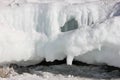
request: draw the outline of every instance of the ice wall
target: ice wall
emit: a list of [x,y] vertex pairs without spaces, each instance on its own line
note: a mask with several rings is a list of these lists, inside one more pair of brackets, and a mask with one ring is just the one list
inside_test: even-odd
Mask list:
[[[90,31],[89,33],[88,31],[89,35],[93,36],[89,39],[88,37],[84,38],[88,40],[84,40],[83,43],[87,43],[87,45],[85,45],[83,44],[84,49],[86,47],[94,47],[90,50],[85,49],[87,50],[87,53],[80,55],[76,57],[77,60],[85,62],[91,64],[106,64],[118,67],[120,67],[120,63],[119,61],[120,57],[119,52],[120,54],[120,44],[119,46],[120,40],[120,32],[119,28],[120,30],[120,25],[119,23],[120,17],[113,17],[115,18],[111,18],[102,23],[97,25],[93,28],[91,28],[92,33],[92,35]],[[92,44],[88,41],[91,40],[92,42]]]
[[[0,11],[0,24],[1,22],[0,29],[0,44],[1,42],[0,49],[0,63],[4,64],[5,63],[13,63],[22,62],[19,64],[24,65],[31,64],[35,64],[41,61],[42,58],[38,54],[36,51],[36,42],[37,42],[42,38],[41,34],[36,32],[36,30],[35,13],[34,15],[35,10],[33,6],[31,5],[23,5],[25,6],[10,8],[11,7],[2,8]],[[26,62],[28,63],[23,63]]]
[[[114,16],[116,16],[117,11],[114,11],[114,7],[113,7],[116,3],[116,1],[108,1],[94,0],[96,1],[90,0],[74,0],[76,1],[70,0],[71,1],[65,0],[59,0],[61,1],[54,0],[48,1],[50,0],[37,0],[33,1],[31,0],[12,1],[4,3],[8,6],[4,6],[0,7],[0,64],[3,65],[3,64],[16,63],[20,65],[29,65],[36,64],[40,62],[44,59],[47,61],[61,60],[67,57],[67,64],[71,65],[74,58],[75,57],[77,61],[78,60],[89,63],[94,64],[94,60],[97,63],[104,63],[115,66],[120,67],[118,64],[120,63],[115,61],[117,60],[112,61],[111,56],[109,56],[111,58],[105,57],[102,56],[107,56],[107,51],[110,52],[111,47],[106,48],[106,44],[105,46],[106,50],[104,50],[104,40],[102,40],[106,37],[105,33],[109,31],[109,29],[106,25],[107,22],[111,25],[110,30],[115,29],[115,31],[120,29],[117,27],[114,28],[112,27],[119,23],[115,23],[115,22],[120,19],[119,18],[111,19],[110,18]],[[93,54],[91,51],[95,49],[100,49],[102,50],[100,54],[104,53],[104,54],[100,56],[99,55],[95,56],[97,52],[93,51]],[[111,35],[116,36],[114,41],[118,40],[116,35],[120,36],[119,35],[119,30],[118,33],[116,33],[110,32]],[[110,54],[115,56],[114,58],[118,58],[120,57],[116,57],[118,53],[116,51],[116,56],[112,53]],[[105,42],[109,42],[111,36],[109,36],[109,38]],[[96,60],[99,56],[102,60]],[[117,49],[112,49],[114,53]],[[104,58],[108,59],[104,61],[101,61],[104,60],[103,58]],[[115,43],[111,42],[112,44],[117,45]],[[110,59],[112,63],[108,62]],[[106,21],[106,19],[110,19],[110,20]],[[113,25],[109,23],[114,23],[114,24]],[[88,58],[90,56],[93,58]],[[103,45],[102,49],[101,45]],[[104,27],[102,26],[105,25]]]

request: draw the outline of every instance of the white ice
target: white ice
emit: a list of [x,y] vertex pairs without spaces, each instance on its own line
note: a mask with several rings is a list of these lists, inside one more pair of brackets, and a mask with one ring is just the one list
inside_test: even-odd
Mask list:
[[[120,17],[116,17],[112,18],[108,20],[107,20],[103,23],[96,25],[92,28],[88,29],[87,32],[83,31],[87,34],[85,37],[85,39],[84,36],[81,36],[81,38],[85,40],[82,40],[82,44],[83,45],[79,45],[83,48],[80,48],[81,53],[85,52],[85,54],[81,54],[75,58],[77,59],[77,60],[85,62],[91,64],[106,64],[118,67],[120,67],[120,61],[119,63],[120,53],[120,34],[119,36],[120,32],[119,33],[120,29],[120,25],[119,23]],[[79,42],[81,40],[80,38]]]
[[[74,59],[85,62],[91,64],[103,64],[103,63],[114,66],[120,67],[119,56],[119,40],[120,42],[119,33],[119,26],[120,28],[119,19],[120,21],[119,14],[119,0],[85,0],[30,0],[6,0],[4,1],[0,1],[2,5],[1,4],[0,11],[0,65],[12,63],[17,63],[17,64],[26,66],[27,65],[31,65],[36,64],[40,62],[44,59],[47,61],[62,60],[66,57],[67,57],[67,64],[71,66],[73,59]],[[68,22],[71,20],[76,21],[76,23],[77,24],[70,27]],[[73,28],[74,30],[69,31],[69,28]],[[74,29],[75,25],[76,25],[77,25],[77,29]],[[64,29],[63,31],[60,29]]]

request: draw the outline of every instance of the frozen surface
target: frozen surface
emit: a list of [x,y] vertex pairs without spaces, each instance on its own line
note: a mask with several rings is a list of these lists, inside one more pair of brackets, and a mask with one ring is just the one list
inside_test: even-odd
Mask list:
[[120,19],[119,15],[120,11],[119,6],[119,0],[58,0],[5,0],[0,0],[1,7],[0,8],[0,65],[12,63],[16,63],[23,66],[36,64],[40,62],[44,59],[47,61],[62,60],[67,57],[67,64],[71,65],[74,58],[77,60],[85,62],[91,64],[105,64],[103,63],[110,65],[120,67],[120,61],[119,63],[120,55],[119,57],[120,35],[120,22],[119,24]]
[[[65,64],[53,65],[45,66],[43,65],[39,65],[27,67],[22,67],[18,66],[14,68],[10,68],[4,69],[4,67],[1,73],[1,67],[0,70],[0,76],[1,76],[0,80],[119,80],[120,78],[119,73],[120,75],[120,72],[118,68],[116,68],[108,66],[102,66],[88,65],[81,63],[78,65],[73,65],[69,66]],[[7,71],[7,70],[10,70],[8,74]],[[6,71],[6,75],[5,73]]]

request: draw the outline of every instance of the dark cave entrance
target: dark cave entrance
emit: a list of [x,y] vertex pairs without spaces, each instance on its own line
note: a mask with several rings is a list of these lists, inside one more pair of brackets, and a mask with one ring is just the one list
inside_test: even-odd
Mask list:
[[72,18],[66,22],[62,28],[61,26],[61,32],[66,32],[72,30],[74,30],[78,28],[78,24],[77,20],[74,19],[76,18]]

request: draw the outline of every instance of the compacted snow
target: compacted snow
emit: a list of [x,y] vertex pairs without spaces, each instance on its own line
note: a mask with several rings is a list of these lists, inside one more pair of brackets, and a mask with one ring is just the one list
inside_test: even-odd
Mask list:
[[33,65],[39,63],[44,59],[47,61],[62,60],[67,57],[67,64],[71,66],[73,59],[87,63],[92,64],[106,64],[118,67],[120,67],[120,61],[119,63],[120,55],[120,21],[120,17],[119,0],[4,0],[0,0],[0,55],[0,65],[15,63],[16,64],[25,66],[29,65]]

